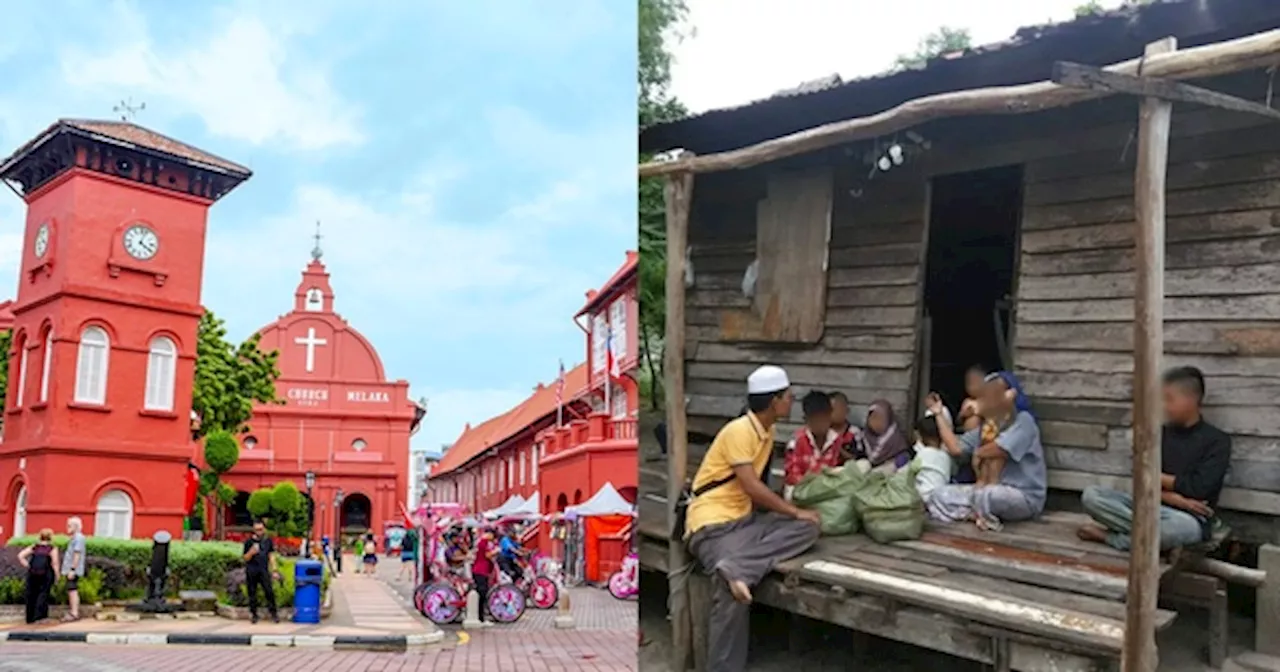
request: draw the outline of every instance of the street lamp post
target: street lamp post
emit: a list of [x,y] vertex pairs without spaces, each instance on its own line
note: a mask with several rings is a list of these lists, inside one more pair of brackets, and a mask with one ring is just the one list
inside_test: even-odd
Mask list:
[[335,528],[334,541],[332,545],[335,565],[337,572],[341,574],[342,568],[342,549],[341,526],[341,512],[344,494],[341,488],[337,488],[335,495],[334,505],[335,523]]
[[314,529],[315,507],[313,496],[313,489],[315,485],[316,475],[314,471],[309,470],[305,473],[304,480],[306,489],[308,508],[308,526],[307,528],[305,556],[310,558],[312,554],[313,534]]

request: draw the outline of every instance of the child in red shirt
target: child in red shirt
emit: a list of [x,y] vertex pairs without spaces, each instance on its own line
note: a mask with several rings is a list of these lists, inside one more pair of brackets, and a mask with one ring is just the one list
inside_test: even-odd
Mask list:
[[803,397],[802,404],[806,425],[798,430],[787,446],[785,454],[785,486],[784,495],[789,499],[793,488],[807,475],[820,472],[823,468],[840,466],[850,457],[841,441],[843,433],[832,427],[832,405],[830,397],[825,393],[814,391]]

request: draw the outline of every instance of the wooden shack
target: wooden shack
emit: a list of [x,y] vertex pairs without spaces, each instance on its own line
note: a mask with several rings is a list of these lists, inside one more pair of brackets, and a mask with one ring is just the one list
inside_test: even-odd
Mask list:
[[[698,174],[690,216],[684,360],[689,431],[709,436],[743,408],[743,381],[751,368],[766,362],[784,365],[797,388],[844,391],[855,406],[887,398],[908,422],[931,388],[958,404],[963,370],[971,362],[1010,368],[1022,378],[1041,423],[1053,490],[1067,500],[1091,483],[1124,486],[1131,465],[1134,167],[1138,101],[1130,97],[1110,97],[1032,114],[941,118],[895,134],[828,148],[746,169]],[[1164,363],[1197,366],[1207,374],[1209,419],[1234,436],[1233,465],[1221,503],[1238,535],[1252,541],[1280,542],[1280,217],[1280,123],[1254,115],[1178,104],[1173,119],[1168,172]],[[1280,28],[1280,3],[1257,0],[1213,0],[1206,2],[1163,2],[1022,30],[1010,41],[934,60],[923,69],[846,82],[832,80],[737,108],[714,111],[642,132],[642,151],[685,149],[699,155],[728,151],[841,119],[868,115],[929,94],[1047,80],[1056,61],[1101,65],[1139,57],[1146,43],[1172,34],[1183,49]],[[1278,79],[1273,66],[1194,83],[1271,105]],[[791,423],[779,429],[780,439],[799,425],[799,404]]]

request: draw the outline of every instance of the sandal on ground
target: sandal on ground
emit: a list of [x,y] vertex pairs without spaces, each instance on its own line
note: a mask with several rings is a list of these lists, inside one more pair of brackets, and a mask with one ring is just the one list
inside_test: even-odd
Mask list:
[[60,622],[65,623],[73,622],[79,620],[79,616],[73,615],[68,613],[61,616]]

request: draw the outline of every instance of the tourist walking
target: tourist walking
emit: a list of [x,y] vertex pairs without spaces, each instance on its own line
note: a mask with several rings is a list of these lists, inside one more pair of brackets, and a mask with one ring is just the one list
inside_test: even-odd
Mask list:
[[67,622],[80,619],[80,597],[78,591],[78,580],[85,575],[86,567],[86,539],[82,531],[82,520],[78,517],[70,517],[67,521],[66,528],[69,539],[62,567],[63,575],[65,576],[69,610],[62,620]]
[[246,587],[252,623],[258,623],[258,601],[257,590],[260,586],[267,601],[267,606],[273,622],[279,622],[273,584],[273,580],[279,578],[273,542],[266,534],[264,522],[258,519],[253,526],[253,535],[244,542],[243,555],[245,563]]
[[26,624],[32,624],[47,619],[51,589],[56,578],[59,564],[57,550],[52,543],[53,532],[50,528],[41,529],[37,543],[22,550],[18,557],[20,564],[27,570],[25,598]]

